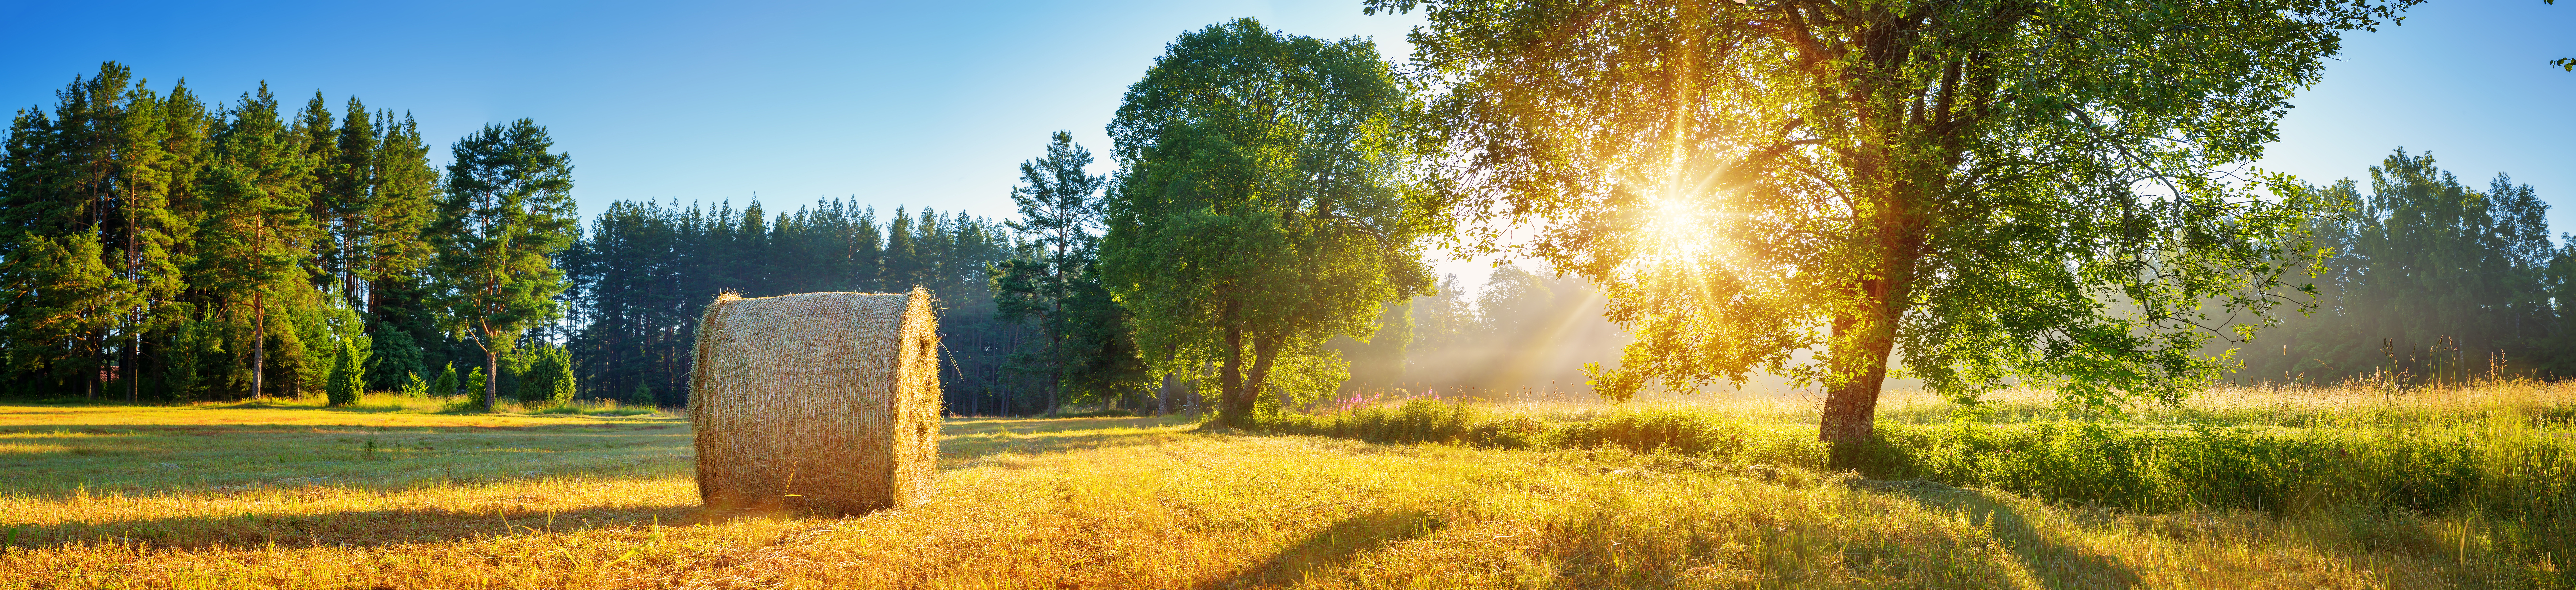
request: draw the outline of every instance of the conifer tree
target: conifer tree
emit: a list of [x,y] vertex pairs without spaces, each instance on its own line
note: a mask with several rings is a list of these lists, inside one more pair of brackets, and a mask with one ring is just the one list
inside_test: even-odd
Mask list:
[[1073,297],[1075,279],[1085,275],[1096,257],[1097,237],[1104,211],[1094,197],[1106,182],[1106,176],[1088,174],[1087,169],[1094,159],[1089,151],[1074,143],[1069,132],[1059,131],[1052,135],[1041,157],[1020,164],[1021,184],[1011,192],[1021,219],[1005,222],[1019,237],[1023,253],[997,266],[993,278],[998,313],[1008,319],[1034,322],[1045,336],[1045,346],[1033,369],[1050,377],[1043,382],[1047,390],[1048,415],[1059,412],[1062,383],[1068,377],[1064,340],[1070,328],[1066,302]]
[[[309,215],[312,160],[297,148],[296,136],[278,120],[277,102],[263,83],[256,95],[245,94],[230,112],[230,121],[216,134],[215,161],[205,174],[207,214],[199,231],[200,266],[194,285],[207,289],[228,314],[246,315],[253,329],[249,341],[251,390],[253,397],[265,397],[270,391],[268,359],[271,343],[270,321],[292,289],[309,289],[303,264],[312,257],[308,248],[318,233]],[[288,392],[299,385],[289,383]]]
[[497,401],[501,355],[513,348],[523,331],[557,316],[555,296],[565,288],[561,270],[552,263],[555,255],[571,245],[576,229],[569,154],[548,152],[552,145],[544,128],[525,118],[506,125],[488,125],[454,144],[446,195],[439,205],[439,216],[429,235],[439,251],[430,271],[439,283],[436,298],[455,328],[463,330],[484,355],[483,410],[492,412]]

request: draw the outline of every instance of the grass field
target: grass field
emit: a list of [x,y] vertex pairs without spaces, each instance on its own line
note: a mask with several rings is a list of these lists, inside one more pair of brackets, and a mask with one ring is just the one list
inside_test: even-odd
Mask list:
[[[1205,433],[1178,419],[955,419],[945,425],[940,496],[921,508],[843,519],[705,513],[696,506],[687,421],[667,414],[436,414],[442,403],[376,403],[352,410],[290,406],[0,406],[0,588],[1669,588],[2545,588],[2563,581],[2559,564],[2497,546],[2498,516],[2476,504],[2418,509],[2331,503],[2297,509],[2133,508],[2012,493],[2011,486],[1955,486],[1815,473],[1788,460],[1753,468],[1739,455],[1593,448],[1483,448],[1470,444],[1387,444],[1324,436]],[[2129,429],[2219,418],[2277,433],[2364,432],[2402,423],[2455,429],[2537,416],[2517,437],[2566,437],[2550,413],[2576,396],[2546,386],[2525,391],[2404,395],[2219,392],[2187,412],[2141,415]],[[1479,406],[1476,413],[1559,428],[1636,416],[1700,414],[1762,436],[1813,436],[1797,401],[1697,399],[1617,409],[1565,404]],[[1890,424],[1946,422],[1926,401],[1895,399],[1885,414]],[[1996,423],[2046,423],[2046,403],[2007,400]]]

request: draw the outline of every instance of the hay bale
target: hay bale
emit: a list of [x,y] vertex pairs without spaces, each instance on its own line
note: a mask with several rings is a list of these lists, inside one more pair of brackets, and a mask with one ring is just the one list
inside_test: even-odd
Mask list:
[[936,325],[927,294],[917,289],[910,294],[816,293],[748,299],[722,295],[705,309],[697,335],[689,407],[694,427],[700,493],[708,508],[764,510],[833,516],[916,506],[928,497],[936,474],[936,438],[940,423]]

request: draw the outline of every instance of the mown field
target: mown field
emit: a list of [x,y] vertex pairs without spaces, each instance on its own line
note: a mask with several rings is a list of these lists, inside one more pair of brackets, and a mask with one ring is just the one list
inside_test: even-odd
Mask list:
[[[331,410],[296,405],[145,408],[63,405],[0,407],[0,588],[2183,588],[2466,588],[2566,586],[2565,491],[2576,393],[2534,383],[2451,390],[2219,390],[2183,410],[2142,409],[2113,429],[2069,423],[2038,394],[2007,397],[1978,426],[1959,425],[1940,401],[1898,395],[1882,412],[1891,436],[1872,477],[1817,472],[1810,406],[1799,399],[1685,398],[1624,405],[1423,403],[1269,421],[1261,432],[1215,433],[1178,418],[955,419],[943,431],[941,495],[921,508],[843,519],[707,513],[696,506],[687,421],[667,414],[439,414],[435,402]],[[2411,465],[2438,473],[2371,475]]]

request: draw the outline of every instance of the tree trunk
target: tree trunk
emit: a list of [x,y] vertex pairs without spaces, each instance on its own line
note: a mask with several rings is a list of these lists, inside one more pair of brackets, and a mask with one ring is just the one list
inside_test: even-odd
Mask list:
[[487,414],[497,410],[497,353],[493,352],[487,343],[485,347],[487,363],[485,375],[486,381],[484,385],[484,410]]
[[1241,362],[1242,358],[1243,331],[1240,327],[1229,325],[1225,330],[1225,341],[1226,349],[1219,375],[1221,392],[1220,419],[1231,427],[1249,425],[1248,416],[1252,406],[1250,398],[1245,395]]
[[[1253,340],[1254,360],[1246,378],[1245,393],[1247,411],[1256,406],[1259,398],[1263,393],[1263,388],[1278,351],[1280,339],[1275,337],[1257,335]],[[1280,405],[1284,409],[1287,400],[1280,399]]]
[[1830,445],[1829,466],[1833,469],[1860,469],[1865,450],[1874,435],[1874,413],[1886,373],[1886,364],[1893,345],[1892,330],[1883,323],[1872,325],[1849,321],[1836,321],[1837,342],[1834,361],[1836,374],[1848,375],[1848,380],[1829,390],[1820,423],[1820,439]]
[[1910,282],[1922,246],[1909,221],[1898,219],[1887,224],[1884,260],[1875,278],[1860,280],[1853,287],[1863,307],[1853,313],[1836,316],[1833,324],[1832,373],[1847,380],[1829,390],[1820,423],[1820,439],[1830,445],[1829,466],[1833,469],[1862,469],[1867,446],[1873,440],[1875,407],[1884,382],[1897,328],[1910,294]]
[[1173,407],[1179,382],[1177,378],[1177,371],[1168,372],[1162,377],[1160,386],[1157,391],[1157,407],[1156,416],[1163,416],[1172,413]]
[[[132,332],[129,336],[129,345],[125,353],[125,360],[120,368],[120,376],[125,379],[129,387],[127,403],[132,404],[139,404],[139,364],[142,339],[140,331],[129,327]],[[139,326],[141,322],[135,322]]]
[[265,400],[264,377],[265,369],[264,365],[266,345],[264,331],[264,322],[265,314],[263,293],[254,290],[254,336],[253,340],[254,358],[253,382],[254,400]]

